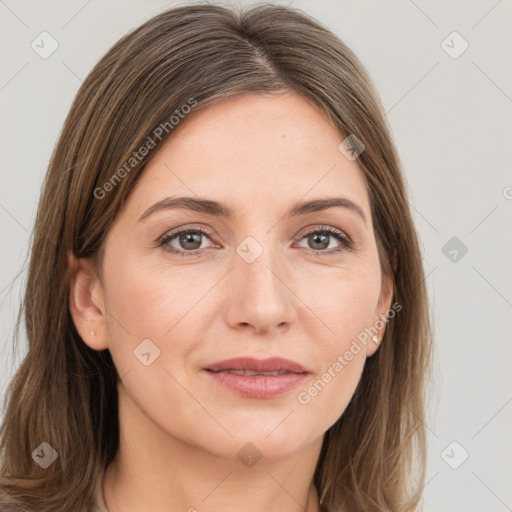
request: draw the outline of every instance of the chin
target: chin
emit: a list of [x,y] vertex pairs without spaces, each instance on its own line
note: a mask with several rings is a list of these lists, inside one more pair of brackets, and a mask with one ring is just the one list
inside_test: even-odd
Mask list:
[[267,421],[257,421],[237,422],[237,428],[227,429],[234,437],[230,437],[227,433],[212,430],[206,438],[203,433],[200,445],[206,450],[210,451],[223,458],[230,459],[251,467],[251,461],[276,461],[292,456],[309,445],[323,433],[319,432],[307,436],[307,428],[303,425],[289,425],[279,424],[287,414],[273,417],[273,425],[270,429]]

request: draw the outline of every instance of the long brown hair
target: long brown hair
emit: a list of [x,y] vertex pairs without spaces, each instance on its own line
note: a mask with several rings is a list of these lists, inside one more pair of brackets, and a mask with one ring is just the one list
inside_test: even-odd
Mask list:
[[[9,386],[5,401],[5,417],[0,433],[0,503],[2,511],[90,512],[97,475],[114,459],[118,448],[117,373],[108,350],[94,352],[79,337],[69,312],[68,250],[79,258],[91,258],[101,272],[101,251],[107,231],[155,150],[136,163],[130,160],[160,126],[158,145],[174,132],[171,119],[194,101],[193,113],[238,94],[276,94],[284,90],[297,92],[321,106],[344,138],[353,133],[366,147],[357,160],[367,185],[382,274],[395,280],[394,300],[401,305],[401,312],[388,322],[381,345],[375,355],[367,360],[357,389],[345,412],[326,433],[314,477],[323,508],[328,511],[413,511],[420,504],[425,468],[425,388],[431,357],[431,329],[420,247],[408,204],[405,181],[380,101],[364,68],[351,50],[324,26],[297,9],[268,4],[235,10],[208,4],[193,4],[172,8],[150,19],[117,42],[87,76],[75,98],[48,167],[33,233],[26,290],[15,330],[17,338],[22,311],[30,349]],[[48,443],[59,456],[47,469],[34,462],[33,453],[43,443]]]

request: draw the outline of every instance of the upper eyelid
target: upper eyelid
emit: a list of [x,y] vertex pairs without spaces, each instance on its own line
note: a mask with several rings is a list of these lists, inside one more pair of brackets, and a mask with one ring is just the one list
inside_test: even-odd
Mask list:
[[173,229],[167,231],[162,234],[158,239],[160,240],[168,237],[172,237],[179,234],[183,232],[191,232],[195,231],[200,232],[209,236],[213,234],[212,230],[202,227],[196,227],[188,225],[183,226],[179,226]]

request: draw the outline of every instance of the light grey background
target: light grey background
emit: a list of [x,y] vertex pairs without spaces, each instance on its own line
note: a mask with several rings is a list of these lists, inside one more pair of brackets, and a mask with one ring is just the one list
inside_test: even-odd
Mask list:
[[[371,73],[382,96],[405,169],[411,204],[424,253],[428,287],[435,321],[436,351],[435,381],[429,413],[429,460],[424,512],[497,512],[512,510],[512,386],[510,369],[512,358],[512,165],[512,0],[449,1],[294,0],[291,5],[309,13],[328,26],[354,50]],[[26,350],[11,354],[13,326],[26,275],[25,258],[42,181],[49,158],[67,112],[82,80],[112,44],[128,31],[174,3],[161,0],[70,1],[0,0],[0,42],[2,65],[0,78],[1,132],[0,171],[1,291],[0,386],[1,396]],[[58,42],[58,49],[45,60],[30,47],[44,30]],[[455,59],[465,43],[453,31],[457,31],[470,46]],[[470,457],[456,469],[451,468],[461,463],[466,451]],[[466,245],[468,252],[462,256],[459,243]],[[455,236],[458,246],[446,245]]]

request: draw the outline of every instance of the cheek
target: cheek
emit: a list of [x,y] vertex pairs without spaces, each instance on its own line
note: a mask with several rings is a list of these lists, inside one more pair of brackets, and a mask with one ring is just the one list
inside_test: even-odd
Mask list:
[[[207,282],[199,283],[185,272],[170,272],[168,267],[143,266],[125,258],[123,263],[106,266],[110,272],[105,298],[107,310],[112,311],[108,321],[109,349],[122,383],[122,389],[131,414],[138,415],[140,411],[155,423],[166,427],[167,431],[188,432],[190,417],[200,417],[204,412],[190,397],[186,390],[191,386],[179,384],[186,382],[184,363],[199,341],[197,315],[204,314],[203,301],[199,301],[211,285]],[[171,414],[161,404],[172,404],[172,411],[180,411],[180,414]]]
[[114,329],[118,329],[122,320],[123,326],[134,336],[152,336],[160,338],[189,310],[193,307],[194,303],[204,290],[206,284],[197,279],[197,273],[192,272],[192,268],[174,269],[172,263],[164,262],[155,263],[150,261],[146,262],[142,256],[127,248],[126,251],[117,251],[125,255],[121,261],[112,261],[105,262],[105,273],[106,285],[105,296],[106,306],[113,312],[110,319],[110,324]]
[[169,268],[156,268],[142,265],[140,259],[126,257],[121,261],[105,262],[105,300],[107,328],[110,342],[110,351],[120,375],[131,369],[139,369],[141,363],[135,358],[139,345],[144,341],[158,357],[153,365],[162,366],[168,351],[168,341],[175,338],[180,333],[179,343],[173,345],[173,352],[186,350],[188,342],[182,335],[182,324],[186,323],[188,314],[204,293],[205,284],[201,285],[185,272],[169,272]]
[[[297,400],[307,414],[319,418],[325,429],[329,428],[341,415],[350,401],[360,379],[366,359],[366,345],[373,342],[365,330],[372,326],[380,292],[380,274],[361,268],[357,271],[340,273],[338,278],[326,280],[320,288],[321,293],[310,294],[305,301],[317,315],[320,321],[308,322],[305,326],[309,331],[309,339],[314,340],[317,374],[297,394]],[[304,288],[304,295],[307,289],[312,290],[311,285]]]
[[299,390],[296,397],[300,408],[305,417],[314,418],[318,428],[325,431],[332,426],[343,413],[348,405],[358,385],[365,363],[366,357],[363,349],[350,351],[349,360],[345,351],[340,354],[333,354],[332,360],[325,366],[324,370],[314,377],[306,386]]
[[334,357],[348,349],[352,341],[366,328],[370,327],[374,320],[380,292],[380,272],[373,266],[360,264],[349,269],[344,268],[319,279],[318,276],[307,281],[300,292],[306,303],[317,318],[318,322],[309,322],[304,326],[310,329],[309,334],[311,340],[316,340],[319,345],[320,352],[326,356],[322,358],[324,364]]
[[[125,383],[133,398],[138,397],[139,404],[143,404],[146,396],[158,397],[168,401],[170,396],[178,404],[183,391],[177,383],[186,381],[192,365],[197,359],[196,353],[213,321],[219,317],[215,314],[223,300],[211,284],[221,281],[223,269],[199,269],[194,265],[185,265],[179,268],[166,261],[144,263],[142,257],[128,257],[130,251],[126,251],[122,262],[111,261],[104,266],[108,272],[105,300],[107,309],[112,312],[108,320],[109,349],[120,377],[130,375]],[[183,404],[191,399],[185,394]]]

